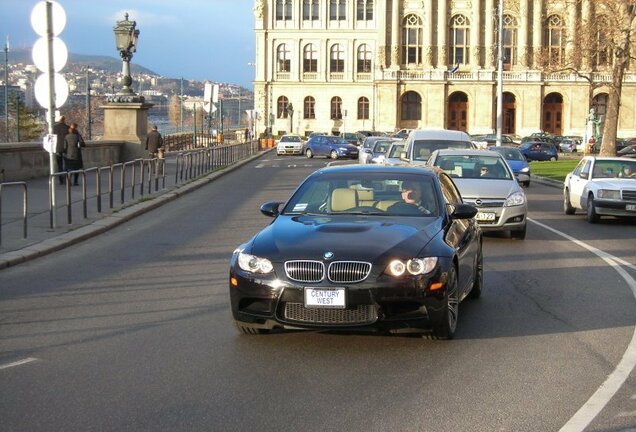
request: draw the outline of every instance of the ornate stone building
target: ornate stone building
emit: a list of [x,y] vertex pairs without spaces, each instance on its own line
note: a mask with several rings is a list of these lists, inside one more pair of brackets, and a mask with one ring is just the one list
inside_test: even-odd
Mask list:
[[[496,128],[497,70],[497,0],[256,0],[254,9],[256,41],[255,107],[260,114],[260,124],[271,125],[274,134],[292,131],[296,133],[369,130],[391,131],[403,128],[442,127],[476,133],[490,133]],[[608,91],[607,87],[594,85],[575,73],[560,71],[547,72],[543,64],[547,55],[554,62],[563,64],[573,57],[575,22],[598,15],[594,1],[505,0],[504,12],[503,132],[524,135],[542,130],[556,134],[583,136],[591,92],[597,113],[604,115]],[[636,67],[630,66],[623,86],[618,137],[636,136]],[[606,57],[578,59],[576,66],[596,84],[612,80]]]

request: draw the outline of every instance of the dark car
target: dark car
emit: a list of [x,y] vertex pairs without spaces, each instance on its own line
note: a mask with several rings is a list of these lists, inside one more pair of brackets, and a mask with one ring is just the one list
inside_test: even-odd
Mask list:
[[512,170],[518,182],[527,187],[530,187],[531,176],[531,172],[529,164],[527,160],[517,147],[494,146],[489,148],[491,150],[497,152],[502,155]]
[[550,142],[532,141],[522,143],[519,149],[524,156],[529,161],[554,161],[558,160],[558,152],[556,146]]
[[357,146],[349,143],[341,137],[333,136],[321,136],[323,135],[311,137],[307,142],[305,148],[305,155],[309,158],[316,156],[325,156],[333,159],[344,158],[358,159],[359,150]]
[[[232,315],[240,332],[249,334],[262,333],[274,328],[328,330],[384,330],[431,333],[434,338],[449,339],[455,335],[460,302],[467,297],[479,297],[483,289],[482,232],[475,220],[476,208],[462,202],[461,195],[448,175],[436,168],[408,167],[389,167],[374,165],[350,165],[326,168],[316,171],[305,180],[286,203],[270,202],[262,205],[261,212],[274,218],[273,222],[235,250],[231,258],[229,284]],[[414,199],[417,194],[420,198],[417,205],[403,202]]]
[[636,145],[630,145],[626,147],[617,152],[617,156],[621,157],[625,157],[636,158]]

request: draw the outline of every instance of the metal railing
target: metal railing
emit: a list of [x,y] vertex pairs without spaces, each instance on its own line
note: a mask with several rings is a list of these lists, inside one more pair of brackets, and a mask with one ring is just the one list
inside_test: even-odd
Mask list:
[[0,184],[0,245],[2,242],[2,194],[3,188],[12,187],[23,187],[23,217],[22,215],[23,223],[23,238],[27,239],[27,225],[28,203],[28,190],[26,182],[5,182]]

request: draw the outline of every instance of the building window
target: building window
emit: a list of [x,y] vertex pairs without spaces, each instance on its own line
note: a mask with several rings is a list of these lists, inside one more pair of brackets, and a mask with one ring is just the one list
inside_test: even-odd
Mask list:
[[335,44],[331,47],[330,58],[330,72],[344,72],[344,52],[342,46],[339,44]]
[[365,97],[360,97],[358,100],[358,111],[357,118],[360,120],[368,120],[369,118],[369,99]]
[[402,40],[402,60],[404,64],[420,64],[422,61],[422,42],[423,32],[421,19],[417,15],[410,14],[405,17],[403,21]]
[[314,44],[308,44],[304,46],[303,61],[303,72],[317,72],[317,52]]
[[457,15],[452,18],[450,29],[450,61],[452,65],[463,64],[469,64],[470,29],[470,21],[463,15]]
[[289,102],[288,98],[284,96],[280,96],[278,99],[277,104],[277,118],[287,118],[288,116],[287,107],[288,109]]
[[329,7],[329,12],[330,20],[335,21],[340,21],[346,19],[346,12],[347,0],[330,0]]
[[596,22],[596,29],[595,46],[592,52],[593,54],[593,63],[596,68],[606,68],[610,66],[610,49],[607,37],[607,29],[609,25],[609,21],[606,16],[598,16]]
[[303,0],[303,20],[313,21],[319,19],[319,0]]
[[402,97],[401,106],[401,120],[421,120],[421,97],[416,92],[410,91],[405,93]]
[[307,96],[304,100],[304,105],[303,118],[306,119],[315,119],[315,100],[312,96]]
[[291,54],[289,49],[286,44],[280,44],[277,49],[277,72],[291,72]]
[[550,65],[562,65],[565,58],[565,49],[564,45],[565,37],[565,27],[564,22],[560,16],[556,15],[552,15],[548,18],[544,33],[544,46],[547,50],[547,60]]
[[363,44],[359,46],[357,56],[357,73],[366,73],[371,72],[372,68],[372,60],[371,51],[367,44]]
[[276,20],[281,21],[292,20],[292,0],[276,0],[276,7],[275,11],[276,15]]
[[330,118],[333,120],[342,119],[342,100],[341,98],[336,96],[331,99],[331,114]]
[[504,15],[503,43],[504,53],[504,64],[509,65],[517,65],[517,54],[516,50],[517,44],[518,26],[516,18],[509,15]]
[[373,8],[374,10],[373,0],[357,0],[357,20],[362,21],[368,21],[373,20]]

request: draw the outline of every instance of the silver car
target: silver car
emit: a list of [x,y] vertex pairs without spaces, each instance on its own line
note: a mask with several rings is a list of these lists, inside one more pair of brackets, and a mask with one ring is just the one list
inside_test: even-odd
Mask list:
[[427,164],[437,166],[450,175],[460,192],[464,201],[477,207],[479,211],[475,217],[483,231],[509,231],[512,238],[524,239],[526,235],[527,201],[525,194],[508,165],[499,153],[486,150],[437,150],[432,153]]

